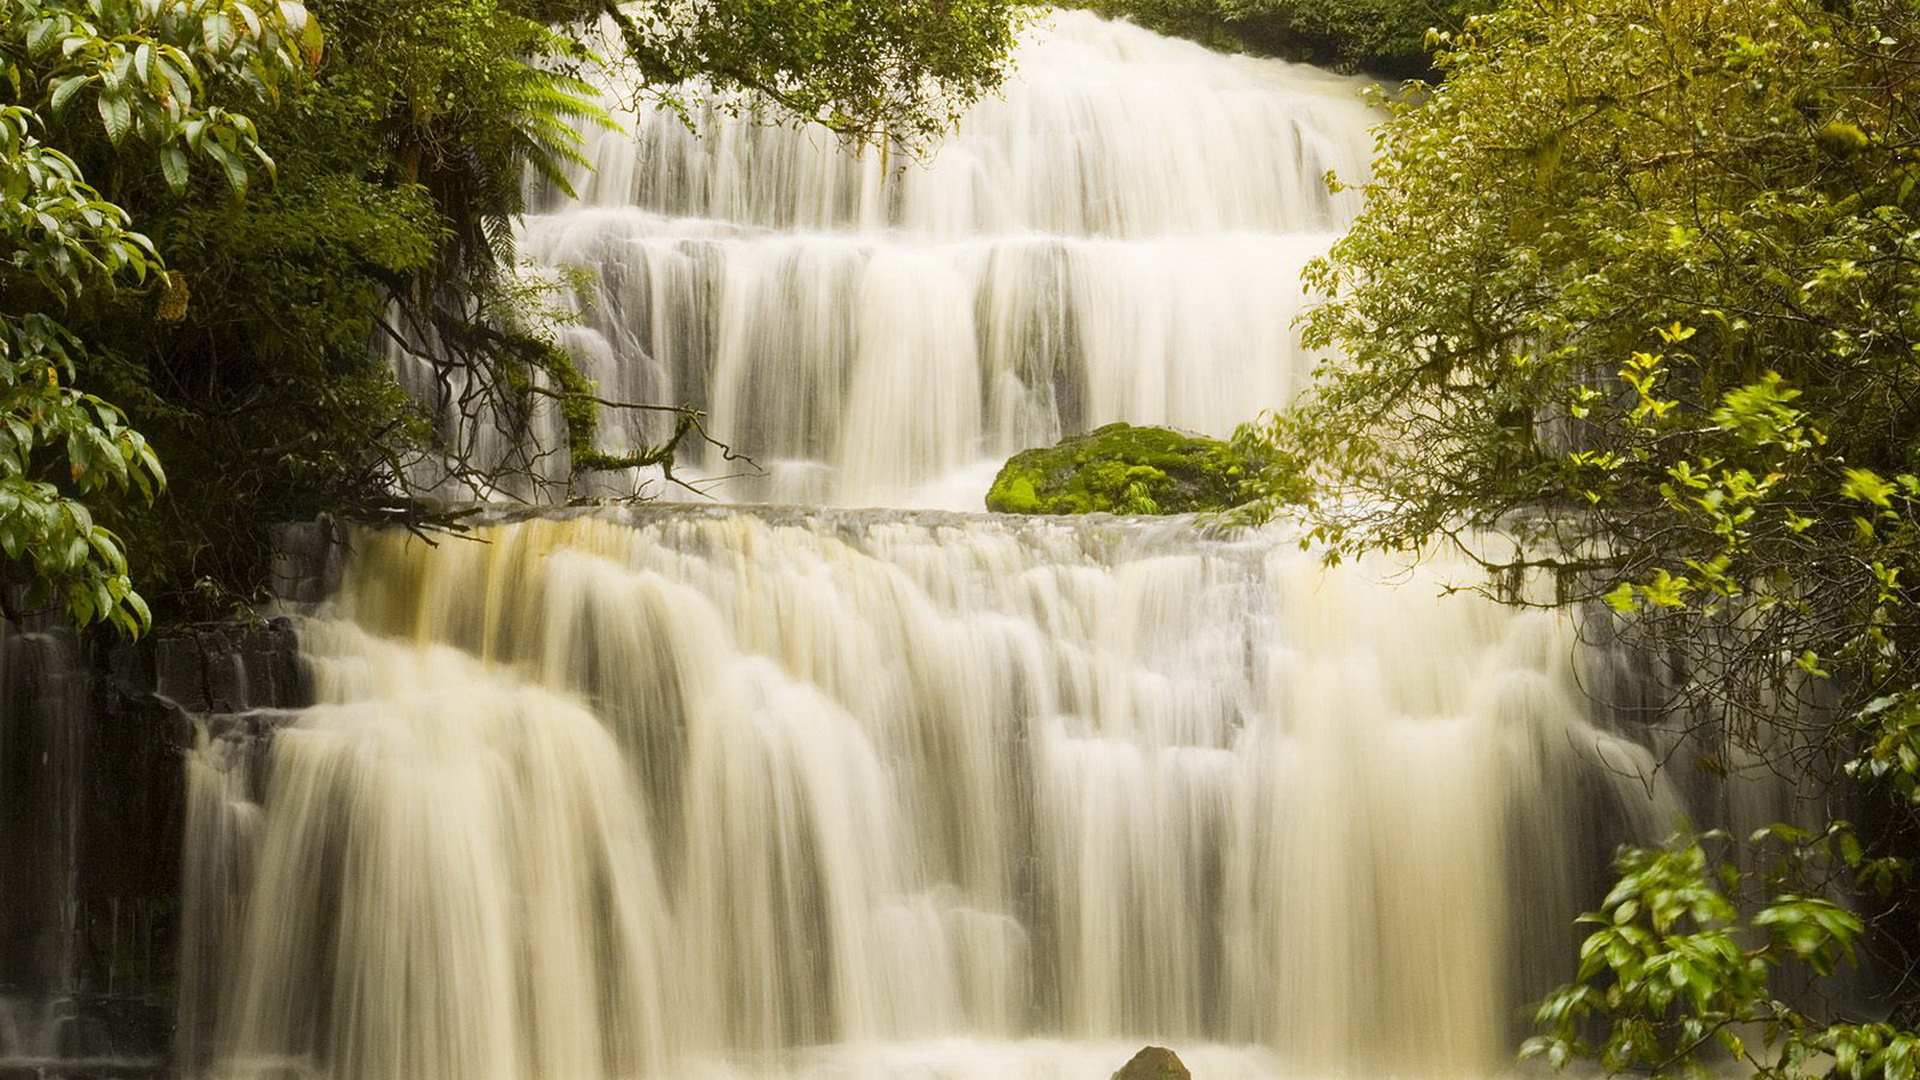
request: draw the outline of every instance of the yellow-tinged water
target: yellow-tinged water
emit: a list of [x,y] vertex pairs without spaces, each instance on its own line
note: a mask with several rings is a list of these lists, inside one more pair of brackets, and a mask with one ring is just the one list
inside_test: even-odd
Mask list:
[[1571,622],[1440,592],[1445,566],[1387,585],[1378,566],[1326,572],[1275,532],[1207,539],[1188,522],[1021,520],[963,515],[663,509],[507,523],[433,548],[403,534],[359,535],[343,595],[302,631],[322,700],[265,743],[213,743],[194,762],[196,866],[240,867],[225,922],[195,918],[219,974],[197,990],[193,1054],[212,1075],[258,1076],[292,1060],[339,1080],[575,1080],[698,1072],[969,1077],[996,1061],[1019,1075],[1079,1077],[1110,1047],[1158,1039],[1220,1061],[1218,1076],[1485,1075],[1508,1060],[1514,1008],[1563,968],[1569,921],[1612,840],[1665,829],[1668,796],[1641,781],[1648,755],[1597,725],[1576,673]]
[[[267,738],[210,740],[192,759],[180,1044],[191,1076],[344,1080],[1100,1080],[1147,1041],[1176,1047],[1200,1080],[1489,1077],[1507,1071],[1527,1003],[1561,979],[1615,842],[1664,836],[1679,804],[1604,704],[1639,677],[1579,642],[1571,616],[1513,610],[1442,587],[1473,582],[1449,566],[1321,568],[1280,531],[1210,536],[1188,521],[1003,519],[977,514],[687,507],[538,517],[430,546],[401,534],[358,535],[343,592],[302,630],[321,701]],[[978,509],[995,464],[1012,451],[1112,420],[1175,424],[1219,436],[1299,390],[1314,359],[1299,346],[1300,274],[1359,207],[1322,179],[1364,180],[1371,143],[1360,81],[1207,51],[1077,12],[1035,32],[1004,98],[981,104],[937,155],[917,163],[706,109],[698,138],[664,115],[626,115],[626,135],[596,134],[580,198],[529,218],[521,249],[546,266],[593,269],[559,334],[608,399],[700,406],[714,435],[758,459],[764,474],[721,489],[733,501]],[[547,485],[507,485],[520,495],[565,494],[565,456],[550,415],[513,426],[446,425],[480,460],[531,461]],[[664,434],[646,414],[606,413],[601,448],[616,453]],[[627,493],[646,478],[613,474],[572,493]],[[715,476],[738,465],[686,459],[682,474]],[[435,382],[396,357],[430,401]]]

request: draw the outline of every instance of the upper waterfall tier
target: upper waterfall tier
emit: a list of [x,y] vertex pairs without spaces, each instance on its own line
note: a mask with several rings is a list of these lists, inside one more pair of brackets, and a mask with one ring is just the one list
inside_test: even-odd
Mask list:
[[926,161],[913,161],[874,147],[854,154],[821,129],[769,124],[733,113],[725,99],[696,102],[691,129],[671,111],[626,112],[620,132],[600,133],[587,151],[595,170],[577,185],[584,204],[634,207],[671,218],[701,218],[781,230],[871,232],[889,229],[932,237],[1031,235],[1132,238],[1234,232],[1316,232],[1340,228],[1359,207],[1355,193],[1331,193],[1323,179],[1331,171],[1350,181],[1365,177],[1370,145],[1362,136],[1371,119],[1356,93],[1358,83],[1299,65],[1228,57],[1082,12],[1056,12],[1029,36],[1005,95],[980,103]]
[[[713,493],[739,501],[979,510],[995,466],[1015,451],[1114,421],[1172,425],[1219,436],[1295,395],[1312,363],[1292,325],[1305,299],[1300,273],[1358,210],[1358,194],[1327,186],[1330,170],[1349,183],[1366,179],[1372,114],[1362,97],[1364,82],[1282,62],[1230,57],[1081,12],[1054,12],[1030,31],[1007,87],[963,118],[956,134],[921,159],[849,146],[817,127],[778,126],[730,111],[727,100],[694,100],[692,129],[667,110],[624,114],[621,130],[594,133],[576,201],[551,201],[522,228],[521,251],[551,271],[585,269],[567,295],[578,315],[561,339],[608,399],[700,408],[713,435],[758,463],[760,474],[732,480]],[[616,454],[664,439],[673,421],[659,413],[607,410],[599,449]],[[546,464],[564,485],[564,443],[551,416],[506,450]],[[582,495],[624,495],[645,478],[602,473]],[[743,471],[718,455],[681,461],[683,472],[712,477]]]

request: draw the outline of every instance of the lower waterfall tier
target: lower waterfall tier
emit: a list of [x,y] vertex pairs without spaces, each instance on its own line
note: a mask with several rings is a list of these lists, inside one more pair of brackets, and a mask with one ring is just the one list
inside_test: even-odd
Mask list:
[[1323,569],[1273,532],[1208,536],[1186,521],[1022,520],[951,514],[655,509],[507,522],[433,548],[399,533],[359,535],[342,596],[302,632],[321,701],[264,740],[210,739],[192,760],[182,1050],[191,1068],[218,1077],[311,1075],[348,1080],[586,1080],[718,1070],[756,1075],[979,1075],[979,1054],[1022,1076],[1080,1076],[1085,1047],[1151,1039],[1223,1048],[1213,1076],[1492,1075],[1509,1059],[1518,1007],[1564,976],[1575,928],[1617,840],[1664,835],[1681,807],[1640,745],[1616,731],[1605,696],[1631,682],[1615,660],[1579,646],[1570,619],[1440,593],[1445,570]]

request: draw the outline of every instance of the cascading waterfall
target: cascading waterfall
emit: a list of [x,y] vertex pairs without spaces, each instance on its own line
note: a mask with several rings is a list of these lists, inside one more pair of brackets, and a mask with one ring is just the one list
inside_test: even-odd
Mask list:
[[[496,520],[470,542],[360,534],[342,590],[302,631],[320,701],[262,737],[206,736],[192,758],[180,1057],[193,1076],[349,1080],[609,1080],[663,1076],[1055,1078],[1102,1076],[1144,1039],[1172,1040],[1206,1080],[1276,1076],[1488,1076],[1509,1060],[1518,1007],[1564,975],[1572,926],[1617,840],[1664,835],[1682,805],[1595,691],[1633,679],[1609,653],[1579,647],[1574,619],[1441,592],[1447,567],[1322,569],[1280,532],[1206,533],[1191,521],[1030,521],[934,512],[659,507]],[[1110,420],[1171,423],[1218,435],[1292,393],[1308,364],[1291,330],[1301,270],[1357,208],[1321,174],[1364,175],[1370,117],[1353,80],[1208,51],[1071,12],[1037,32],[1004,99],[983,104],[929,163],[847,152],[816,133],[737,120],[716,103],[695,136],[664,115],[628,115],[626,136],[599,136],[580,199],[529,219],[522,248],[548,266],[592,269],[568,343],[608,398],[700,405],[718,435],[768,467],[739,499],[976,509],[990,473],[980,462]],[[659,436],[645,418],[611,413],[606,450]]]
[[[1598,726],[1574,668],[1571,621],[1462,597],[1439,601],[1436,570],[1386,590],[1358,570],[1325,575],[1309,556],[1264,534],[1206,540],[1184,523],[1011,521],[970,515],[668,509],[507,524],[433,550],[400,535],[362,535],[344,595],[306,633],[322,703],[272,737],[264,790],[255,790],[248,742],[210,744],[193,765],[195,827],[209,837],[258,837],[231,925],[204,930],[231,947],[222,980],[197,985],[196,1015],[217,1017],[195,1052],[216,1076],[275,1076],[290,1064],[353,1080],[592,1079],[721,1067],[747,1071],[868,1068],[883,1076],[951,1041],[1168,1039],[1266,1049],[1223,1053],[1219,1075],[1482,1075],[1499,1067],[1527,962],[1563,957],[1565,928],[1591,884],[1593,845],[1668,827],[1673,798],[1644,784],[1651,757]],[[989,1052],[914,1068],[985,1077],[1005,1062]],[[1041,1076],[1087,1073],[1071,1044],[1024,1066]]]
[[[1363,81],[1278,62],[1226,57],[1081,12],[1060,12],[1032,36],[1004,97],[980,104],[924,162],[874,147],[854,154],[821,130],[769,125],[710,101],[691,132],[674,113],[621,113],[623,132],[595,131],[586,150],[596,168],[577,182],[581,198],[528,217],[520,251],[539,265],[593,272],[572,296],[580,316],[560,336],[609,399],[697,406],[709,413],[709,431],[760,464],[765,476],[733,480],[723,492],[736,501],[976,509],[996,464],[1014,451],[1112,421],[1172,424],[1218,436],[1294,395],[1310,365],[1290,325],[1304,298],[1299,273],[1359,209],[1357,192],[1330,193],[1324,176],[1365,180],[1374,115],[1360,98]],[[611,410],[603,419],[602,449],[616,453],[663,438],[671,421]],[[728,475],[740,467],[713,454],[685,463],[693,474]],[[600,492],[631,490],[635,478],[606,476]],[[564,455],[554,454],[548,468],[563,477]]]

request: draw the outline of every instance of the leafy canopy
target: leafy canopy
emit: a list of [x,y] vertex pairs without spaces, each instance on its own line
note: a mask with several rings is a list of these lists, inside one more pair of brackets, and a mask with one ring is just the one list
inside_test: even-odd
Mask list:
[[1565,597],[1606,596],[1622,611],[1721,618],[1737,608],[1756,642],[1747,676],[1777,675],[1776,690],[1844,665],[1863,693],[1906,686],[1916,456],[1916,235],[1919,27],[1909,6],[1888,0],[1836,12],[1795,0],[1665,3],[1652,0],[1556,0],[1518,5],[1475,21],[1445,55],[1446,83],[1393,105],[1362,220],[1309,275],[1328,300],[1306,319],[1308,341],[1339,354],[1299,403],[1242,433],[1282,462],[1268,480],[1282,493],[1310,488],[1316,534],[1339,551],[1405,547],[1497,526],[1530,541],[1524,561],[1560,572]]
[[1777,853],[1761,870],[1742,872],[1733,860],[1708,854],[1727,851],[1727,837],[1713,833],[1659,850],[1627,849],[1618,860],[1619,879],[1598,911],[1580,920],[1596,928],[1581,946],[1578,981],[1553,993],[1539,1006],[1537,1018],[1546,1033],[1528,1041],[1522,1052],[1560,1066],[1579,1056],[1596,1059],[1609,1073],[1631,1072],[1659,1080],[1721,1076],[1729,1060],[1763,1080],[1797,1080],[1833,1076],[1854,1080],[1910,1080],[1920,1068],[1920,1037],[1883,1022],[1823,1022],[1784,1000],[1775,987],[1783,975],[1825,977],[1853,959],[1865,928],[1858,916],[1827,898],[1795,891],[1798,884],[1833,869],[1851,870],[1864,881],[1884,872],[1885,865],[1866,859],[1855,836],[1842,826],[1820,835],[1778,826],[1751,837],[1750,843]]
[[616,22],[629,59],[638,65],[649,93],[670,99],[681,87],[752,93],[793,115],[853,136],[884,136],[918,144],[941,133],[982,93],[998,85],[1026,4],[1013,0],[712,0],[677,11],[667,4],[625,9],[607,0],[598,9]]
[[[176,614],[223,615],[266,579],[272,522],[321,513],[422,519],[412,462],[447,459],[479,491],[510,464],[476,458],[444,421],[448,403],[513,428],[544,398],[557,399],[577,469],[670,461],[677,442],[699,429],[694,415],[659,402],[675,419],[665,443],[616,455],[593,450],[600,399],[540,325],[541,294],[516,277],[511,233],[533,174],[563,186],[580,161],[580,127],[609,122],[594,88],[606,64],[634,63],[655,100],[717,87],[855,133],[924,139],[1001,78],[1018,6],[1010,0],[739,0],[623,8],[607,0],[258,0],[12,0],[0,16],[0,411],[0,554],[8,583],[29,586],[31,606],[54,600],[78,623],[109,620],[132,632],[150,621],[145,592]],[[415,402],[376,357],[381,342],[431,347],[432,373],[446,400]]]
[[[1265,476],[1273,508],[1297,502],[1334,557],[1372,548],[1411,550],[1496,529],[1521,540],[1518,556],[1484,558],[1497,572],[1551,571],[1561,601],[1605,601],[1634,637],[1681,672],[1672,706],[1748,741],[1780,771],[1839,759],[1861,783],[1862,841],[1873,858],[1911,856],[1920,842],[1920,678],[1916,580],[1920,566],[1920,80],[1920,12],[1904,0],[1829,5],[1798,0],[1527,0],[1474,20],[1443,44],[1444,82],[1391,102],[1363,217],[1308,276],[1326,299],[1304,322],[1308,342],[1337,356],[1293,406],[1239,435],[1276,466]],[[1864,948],[1911,972],[1920,938],[1910,896],[1897,892]],[[1621,1022],[1667,1024],[1671,1002],[1618,997],[1578,999]],[[1710,992],[1752,997],[1751,958],[1705,969]],[[1635,1028],[1630,1045],[1602,1053],[1609,1067],[1661,1067]],[[1759,733],[1799,727],[1789,761]],[[1644,944],[1665,949],[1666,928],[1653,926]]]
[[1160,32],[1187,37],[1221,50],[1239,50],[1366,71],[1389,77],[1408,78],[1432,74],[1429,32],[1458,30],[1466,16],[1495,6],[1486,0],[1074,0],[1066,6],[1088,7],[1112,17],[1127,17]]
[[268,164],[245,117],[206,102],[208,84],[235,83],[263,102],[319,51],[318,31],[303,8],[290,0],[261,12],[235,0],[163,4],[158,0],[93,0],[85,6],[17,0],[0,23],[0,256],[0,547],[10,564],[26,568],[29,604],[56,600],[77,622],[109,621],[128,632],[140,632],[150,620],[149,608],[132,586],[120,538],[95,521],[88,504],[99,497],[134,491],[149,501],[166,480],[154,452],[114,405],[74,385],[90,346],[68,326],[70,316],[127,292],[164,283],[161,255],[121,206],[102,197],[65,145],[95,137],[116,153],[137,153],[156,161],[173,190],[183,190],[196,157],[217,166],[233,189],[245,190],[252,163]]

